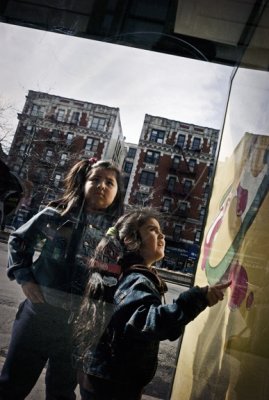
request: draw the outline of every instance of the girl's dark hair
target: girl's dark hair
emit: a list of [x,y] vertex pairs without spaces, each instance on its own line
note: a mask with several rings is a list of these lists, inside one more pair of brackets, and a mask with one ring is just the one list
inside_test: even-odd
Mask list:
[[[139,233],[139,229],[150,219],[152,218],[160,220],[160,215],[154,208],[147,207],[134,210],[129,212],[120,217],[114,226],[115,233],[117,238],[121,244],[124,252],[123,256],[123,260],[126,255],[131,252],[138,254],[141,244],[141,238]],[[106,246],[110,246],[109,245],[110,236],[106,236],[99,244],[96,250],[95,258],[99,258],[102,254]],[[129,239],[127,240],[124,244],[124,239]]]
[[[151,208],[147,207],[139,210],[131,211],[120,217],[114,226],[111,234],[107,234],[100,242],[97,247],[92,262],[92,271],[85,292],[78,317],[75,323],[75,339],[82,354],[88,346],[96,342],[105,330],[111,316],[112,304],[107,301],[107,288],[103,278],[105,274],[103,270],[98,268],[98,263],[107,262],[120,264],[123,272],[135,264],[143,264],[144,261],[139,252],[141,245],[141,238],[139,232],[139,228],[152,218],[159,220],[159,213]],[[112,247],[114,251],[114,259],[106,260],[109,254],[111,258],[111,251]]]
[[64,195],[60,199],[50,202],[48,206],[57,207],[62,209],[62,215],[63,215],[74,209],[79,209],[83,205],[84,199],[84,186],[92,171],[99,168],[102,169],[107,169],[115,172],[118,189],[116,196],[112,204],[106,209],[104,211],[114,217],[117,217],[122,214],[123,208],[123,187],[121,173],[117,166],[111,161],[105,161],[101,160],[94,163],[89,160],[80,160],[72,167],[65,178],[65,188]]

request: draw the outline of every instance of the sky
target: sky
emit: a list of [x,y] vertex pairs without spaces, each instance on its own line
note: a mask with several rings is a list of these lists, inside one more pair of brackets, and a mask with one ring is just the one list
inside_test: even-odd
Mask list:
[[246,132],[258,135],[269,136],[269,72],[267,71],[240,68],[235,75],[232,84],[232,88],[227,111],[227,115],[224,126],[222,144],[219,158],[224,161],[226,156],[230,156],[232,152]]
[[0,23],[0,103],[12,104],[12,111],[7,114],[14,134],[17,123],[17,113],[22,110],[28,90],[34,90],[90,102],[119,108],[123,132],[127,142],[138,143],[144,120],[146,114],[218,129],[222,127],[232,71],[231,67],[128,47],[27,28],[9,24]]

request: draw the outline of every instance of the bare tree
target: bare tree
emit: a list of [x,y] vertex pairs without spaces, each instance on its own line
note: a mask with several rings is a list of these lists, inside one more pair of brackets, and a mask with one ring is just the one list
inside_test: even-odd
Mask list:
[[14,131],[14,129],[12,126],[11,121],[12,115],[15,111],[15,109],[13,105],[9,102],[1,98],[0,99],[0,143],[3,150],[3,151],[8,152],[11,142]]

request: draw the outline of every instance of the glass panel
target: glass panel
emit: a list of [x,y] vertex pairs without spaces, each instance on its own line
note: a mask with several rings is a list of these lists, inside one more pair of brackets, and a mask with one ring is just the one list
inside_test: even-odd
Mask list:
[[[113,149],[119,153],[118,135],[123,132],[129,144],[128,156],[134,158],[136,153],[136,182],[144,186],[141,191],[134,191],[134,200],[130,205],[145,205],[169,208],[169,217],[166,222],[172,221],[166,240],[172,242],[170,246],[169,271],[183,275],[185,265],[192,256],[196,229],[202,224],[189,214],[191,207],[186,203],[178,204],[187,199],[182,190],[174,193],[171,200],[164,202],[163,194],[167,188],[169,174],[175,175],[180,187],[183,178],[187,177],[185,155],[181,150],[189,151],[192,124],[211,127],[218,132],[222,123],[228,93],[231,68],[188,59],[78,38],[9,25],[1,23],[0,27],[1,39],[1,95],[11,99],[15,106],[9,121],[13,127],[1,143],[7,155],[16,131],[22,134],[19,141],[13,144],[14,153],[10,152],[8,162],[11,169],[23,179],[24,195],[18,211],[4,220],[3,227],[9,232],[21,226],[52,200],[60,198],[63,194],[63,184],[70,167],[78,160],[91,158],[90,152],[98,150],[98,158],[114,159]],[[171,342],[165,341],[160,348],[160,363],[155,378],[146,389],[147,396],[169,400],[176,362],[178,341]],[[142,149],[146,154],[146,145],[137,146],[147,112],[153,116],[154,124],[146,133],[152,140],[148,150],[152,152],[151,165],[147,165],[147,171],[141,172],[138,159]],[[78,219],[61,227],[62,239],[66,240],[77,226]],[[169,283],[168,301],[187,288]],[[28,106],[34,92],[38,94],[36,108]],[[55,257],[60,257],[63,248],[58,241]],[[175,147],[180,131],[185,133],[178,142],[183,148]],[[15,301],[13,295],[10,304],[20,301],[18,289]],[[5,331],[4,350],[8,345],[8,336]],[[159,161],[165,159],[165,166],[159,168]],[[102,226],[96,240],[105,232]],[[199,250],[197,245],[195,252],[195,264]],[[122,162],[129,171],[132,165]],[[125,193],[129,194],[133,190],[128,186]],[[13,206],[17,197],[9,199]],[[88,136],[93,136],[91,141],[86,142]],[[187,218],[193,225],[185,224]],[[86,226],[94,228],[94,222]],[[9,283],[5,274],[5,285]],[[166,128],[169,120],[171,129]],[[48,103],[46,95],[51,96]],[[27,135],[27,143],[23,140]],[[187,285],[192,282],[188,278]]]
[[269,302],[268,290],[269,286],[269,233],[268,226],[269,204],[269,77],[268,66],[261,64],[260,69],[252,69],[251,65],[259,62],[258,54],[266,56],[268,64],[268,51],[256,48],[260,27],[252,39],[239,67],[232,76],[230,96],[223,128],[223,134],[213,188],[196,276],[194,284],[201,286],[232,280],[231,287],[226,290],[224,300],[214,307],[208,309],[196,320],[187,327],[184,334],[171,400],[208,399],[247,399],[264,400],[269,397],[268,372],[269,358],[268,336]]

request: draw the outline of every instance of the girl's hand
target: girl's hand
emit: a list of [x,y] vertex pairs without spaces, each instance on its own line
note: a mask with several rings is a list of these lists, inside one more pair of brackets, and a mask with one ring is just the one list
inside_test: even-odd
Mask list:
[[218,284],[211,286],[209,286],[207,292],[206,296],[208,303],[209,307],[210,307],[221,301],[223,300],[224,296],[223,290],[230,286],[232,282],[231,280],[223,284]]
[[39,286],[36,283],[32,282],[26,282],[22,284],[22,289],[25,296],[33,303],[45,303],[44,298]]

